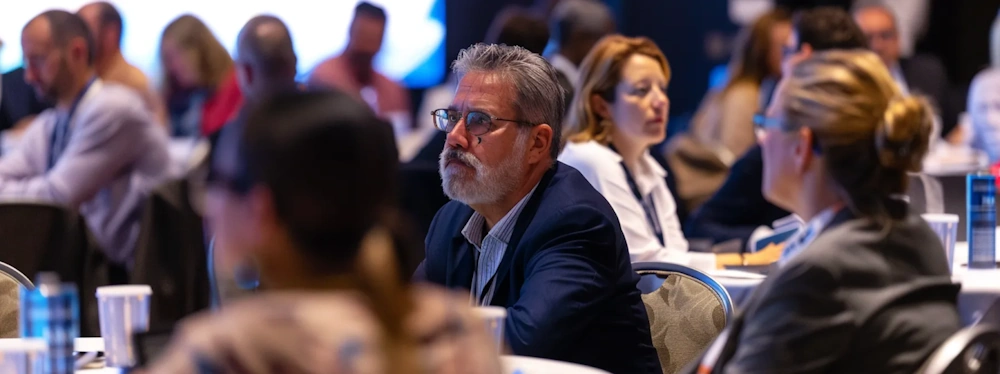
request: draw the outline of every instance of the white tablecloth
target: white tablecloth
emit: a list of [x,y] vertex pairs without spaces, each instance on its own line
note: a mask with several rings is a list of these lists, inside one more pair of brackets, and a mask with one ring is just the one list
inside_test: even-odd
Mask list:
[[502,363],[505,374],[610,374],[605,371],[581,365],[539,358],[518,356],[502,356]]

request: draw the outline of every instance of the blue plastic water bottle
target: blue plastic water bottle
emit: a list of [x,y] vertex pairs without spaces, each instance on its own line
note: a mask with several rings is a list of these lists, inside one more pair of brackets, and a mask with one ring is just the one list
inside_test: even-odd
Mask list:
[[40,273],[37,277],[34,290],[22,292],[20,314],[21,320],[21,335],[25,337],[40,338],[46,341],[48,348],[42,371],[47,374],[74,374],[74,341],[79,335],[79,298],[76,286],[71,283],[61,283],[56,273]]
[[967,234],[969,253],[969,269],[991,269],[996,267],[995,253],[996,249],[996,189],[995,178],[991,173],[981,172],[967,175]]

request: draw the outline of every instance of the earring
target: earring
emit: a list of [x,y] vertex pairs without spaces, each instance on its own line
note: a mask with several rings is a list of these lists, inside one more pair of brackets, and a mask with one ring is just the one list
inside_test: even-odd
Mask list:
[[260,276],[259,267],[256,259],[252,256],[247,256],[236,265],[235,265],[233,274],[235,282],[240,289],[249,291],[253,291],[258,289],[260,285]]

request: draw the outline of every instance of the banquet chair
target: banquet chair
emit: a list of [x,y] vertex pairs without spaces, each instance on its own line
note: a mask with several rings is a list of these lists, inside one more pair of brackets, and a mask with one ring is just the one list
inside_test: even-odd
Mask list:
[[640,283],[640,289],[650,323],[650,332],[664,373],[676,373],[698,357],[721,332],[733,314],[733,306],[730,296],[723,286],[709,275],[686,266],[670,263],[646,262],[632,264],[633,268],[643,279]]
[[109,284],[109,262],[94,239],[84,220],[76,211],[55,204],[27,202],[0,202],[0,261],[26,275],[26,279],[41,272],[55,272],[62,281],[76,284],[80,296],[81,318],[81,335],[86,336],[99,336],[99,325],[96,300],[93,296],[97,287]]
[[19,335],[19,316],[20,290],[23,288],[27,290],[34,290],[33,282],[19,270],[8,264],[0,262],[0,338],[17,338]]
[[921,374],[949,374],[996,373],[1000,372],[1000,332],[994,324],[981,324],[965,328],[948,338],[928,359],[917,372]]

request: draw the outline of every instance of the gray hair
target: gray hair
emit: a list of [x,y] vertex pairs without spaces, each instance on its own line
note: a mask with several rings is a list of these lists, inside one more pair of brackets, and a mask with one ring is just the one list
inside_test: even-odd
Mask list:
[[563,117],[565,113],[565,102],[563,90],[559,84],[556,71],[544,58],[521,47],[480,43],[462,50],[452,65],[453,72],[460,79],[469,72],[480,72],[497,74],[503,80],[512,82],[516,95],[514,106],[523,121],[533,124],[548,124],[553,131],[550,153],[553,160],[557,159],[560,152]]
[[561,45],[568,43],[571,36],[575,33],[597,37],[606,34],[607,25],[614,22],[614,18],[609,7],[602,2],[594,0],[563,0],[552,10],[550,29],[552,33],[551,38]]

